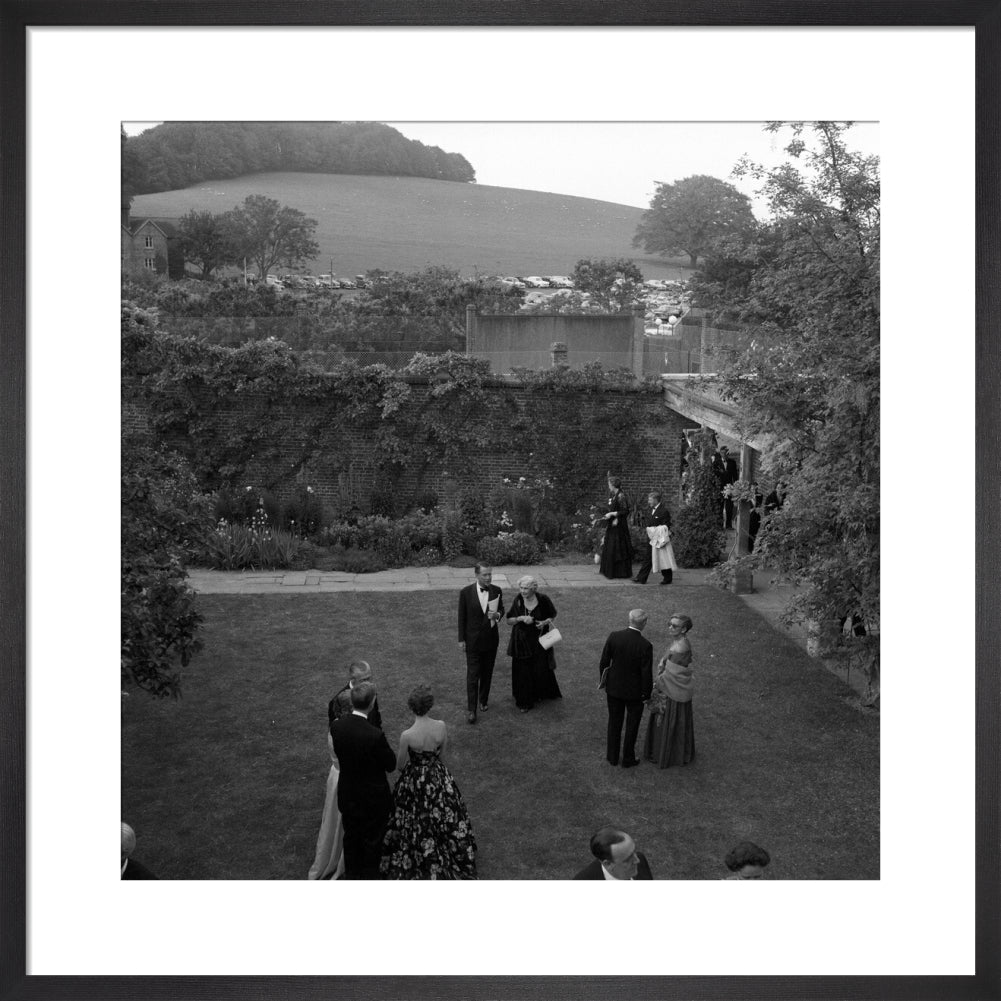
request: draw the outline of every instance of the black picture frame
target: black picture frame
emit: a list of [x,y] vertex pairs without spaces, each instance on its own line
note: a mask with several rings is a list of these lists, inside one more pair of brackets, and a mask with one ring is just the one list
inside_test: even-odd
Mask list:
[[[838,998],[922,1001],[1001,998],[998,761],[999,688],[997,670],[1001,642],[996,585],[990,586],[1001,560],[1001,483],[999,479],[999,340],[990,322],[1001,314],[1001,170],[998,86],[1001,69],[1001,2],[997,0],[848,0],[844,3],[797,0],[686,1],[526,0],[442,0],[417,6],[397,0],[345,0],[341,2],[160,0],[155,3],[117,0],[0,2],[0,471],[0,762],[0,1000],[116,998],[183,999],[336,997],[347,999],[553,998],[600,999]],[[44,26],[244,26],[409,25],[524,26],[612,25],[659,26],[972,26],[976,33],[976,342],[977,440],[976,507],[978,538],[976,565],[976,963],[974,976],[854,976],[510,977],[118,976],[27,976],[26,971],[26,294],[25,290],[26,194],[26,28]],[[873,949],[887,929],[870,930]]]

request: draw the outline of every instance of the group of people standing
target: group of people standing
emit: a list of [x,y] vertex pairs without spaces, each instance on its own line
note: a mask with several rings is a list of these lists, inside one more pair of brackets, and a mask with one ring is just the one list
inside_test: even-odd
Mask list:
[[[661,585],[671,584],[677,566],[671,541],[671,516],[660,491],[650,491],[647,497],[649,509],[645,521],[648,543],[638,555],[632,541],[629,520],[631,509],[629,500],[622,488],[621,478],[609,475],[607,509],[602,516],[606,528],[599,557],[599,572],[608,579],[629,579],[638,584],[645,584],[653,571],[661,573]],[[641,566],[634,577],[632,570],[633,560],[639,555]]]
[[[402,733],[395,753],[386,738],[370,665],[363,660],[350,664],[348,682],[328,703],[328,740],[331,760],[322,819],[310,879],[476,879],[476,840],[462,793],[443,760],[447,742],[447,724],[428,715],[435,701],[428,685],[417,685],[407,700],[415,719]],[[682,614],[670,617],[671,644],[653,676],[653,646],[642,634],[649,618],[645,610],[631,610],[627,628],[610,633],[599,662],[599,687],[605,690],[608,712],[606,758],[611,765],[637,766],[636,746],[644,705],[652,710],[642,754],[661,768],[691,763],[695,754],[692,720],[691,618]],[[535,578],[527,575],[518,580],[518,592],[506,616],[511,625],[507,651],[512,663],[512,692],[518,710],[528,712],[538,700],[561,698],[552,645],[542,641],[554,628],[557,611],[550,597],[539,593]],[[460,590],[457,615],[458,643],[466,658],[467,723],[476,723],[479,713],[487,712],[504,602],[502,590],[492,583],[492,567],[478,562],[474,568],[475,582]],[[388,774],[399,772],[394,790],[389,787]]]
[[[348,683],[329,701],[328,712],[331,765],[316,852],[308,879],[476,879],[476,841],[461,791],[442,759],[447,745],[447,724],[428,715],[435,701],[429,685],[416,685],[407,700],[414,717],[413,724],[401,733],[396,753],[385,736],[370,665],[362,660],[350,664]],[[387,775],[400,772],[392,790]]]

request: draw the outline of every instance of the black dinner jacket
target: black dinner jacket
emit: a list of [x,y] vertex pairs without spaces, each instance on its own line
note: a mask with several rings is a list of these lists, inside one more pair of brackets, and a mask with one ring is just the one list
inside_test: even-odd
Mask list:
[[607,695],[625,701],[637,701],[649,699],[652,689],[652,645],[637,629],[628,628],[610,633],[603,649],[599,666],[599,677],[608,668],[608,673],[605,688]]
[[335,720],[330,729],[334,749],[340,768],[337,790],[338,808],[342,811],[349,810],[370,809],[375,812],[391,809],[392,796],[386,774],[395,770],[396,756],[390,747],[383,731],[359,716],[352,713]]
[[159,880],[154,874],[141,863],[136,860],[130,858],[126,866],[125,871],[120,878],[123,880]]
[[[499,641],[499,629],[491,626],[481,607],[476,582],[460,590],[458,606],[458,642],[465,642],[467,651],[478,651],[485,652],[497,649]],[[488,602],[495,598],[499,599],[497,611],[503,616],[504,610],[501,587],[491,584],[487,586]]]
[[647,525],[651,527],[655,526],[666,525],[669,529],[671,526],[671,516],[666,504],[660,502],[651,510],[647,517]]
[[723,479],[724,485],[733,483],[739,481],[739,470],[736,460],[728,456],[724,461],[724,477]]
[[[328,728],[338,718],[343,715],[349,715],[353,710],[350,697],[350,684],[343,687],[328,703]],[[382,728],[382,720],[377,697],[376,698],[373,707],[368,716],[368,721],[377,727]]]
[[[591,879],[604,880],[601,861],[595,858],[594,860],[578,872],[573,880],[587,880]],[[637,851],[637,857],[639,863],[637,873],[633,880],[649,880],[653,879],[647,859],[643,853]]]

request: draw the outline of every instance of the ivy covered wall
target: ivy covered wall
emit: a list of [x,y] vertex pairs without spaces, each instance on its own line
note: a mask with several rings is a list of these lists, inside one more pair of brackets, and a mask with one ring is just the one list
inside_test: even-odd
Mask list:
[[347,363],[326,374],[303,367],[282,342],[254,342],[239,348],[224,348],[158,332],[155,317],[138,309],[123,309],[123,432],[145,434],[184,453],[204,489],[266,488],[282,498],[305,484],[312,486],[329,512],[369,511],[374,495],[394,494],[399,511],[432,493],[442,496],[460,486],[488,491],[504,478],[546,478],[564,511],[604,501],[606,471],[618,473],[637,504],[651,488],[661,489],[671,503],[678,497],[682,417],[665,407],[661,388],[654,380],[639,383],[627,372],[603,372],[599,366],[517,373],[516,381],[492,379],[484,362],[461,354],[419,355],[400,373],[378,365],[363,367]]

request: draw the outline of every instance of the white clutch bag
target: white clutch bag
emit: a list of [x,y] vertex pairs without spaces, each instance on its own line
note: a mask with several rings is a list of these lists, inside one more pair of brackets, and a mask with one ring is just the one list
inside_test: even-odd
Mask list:
[[539,637],[539,643],[544,649],[548,650],[562,640],[562,636],[558,628],[553,627],[547,632],[543,634]]

